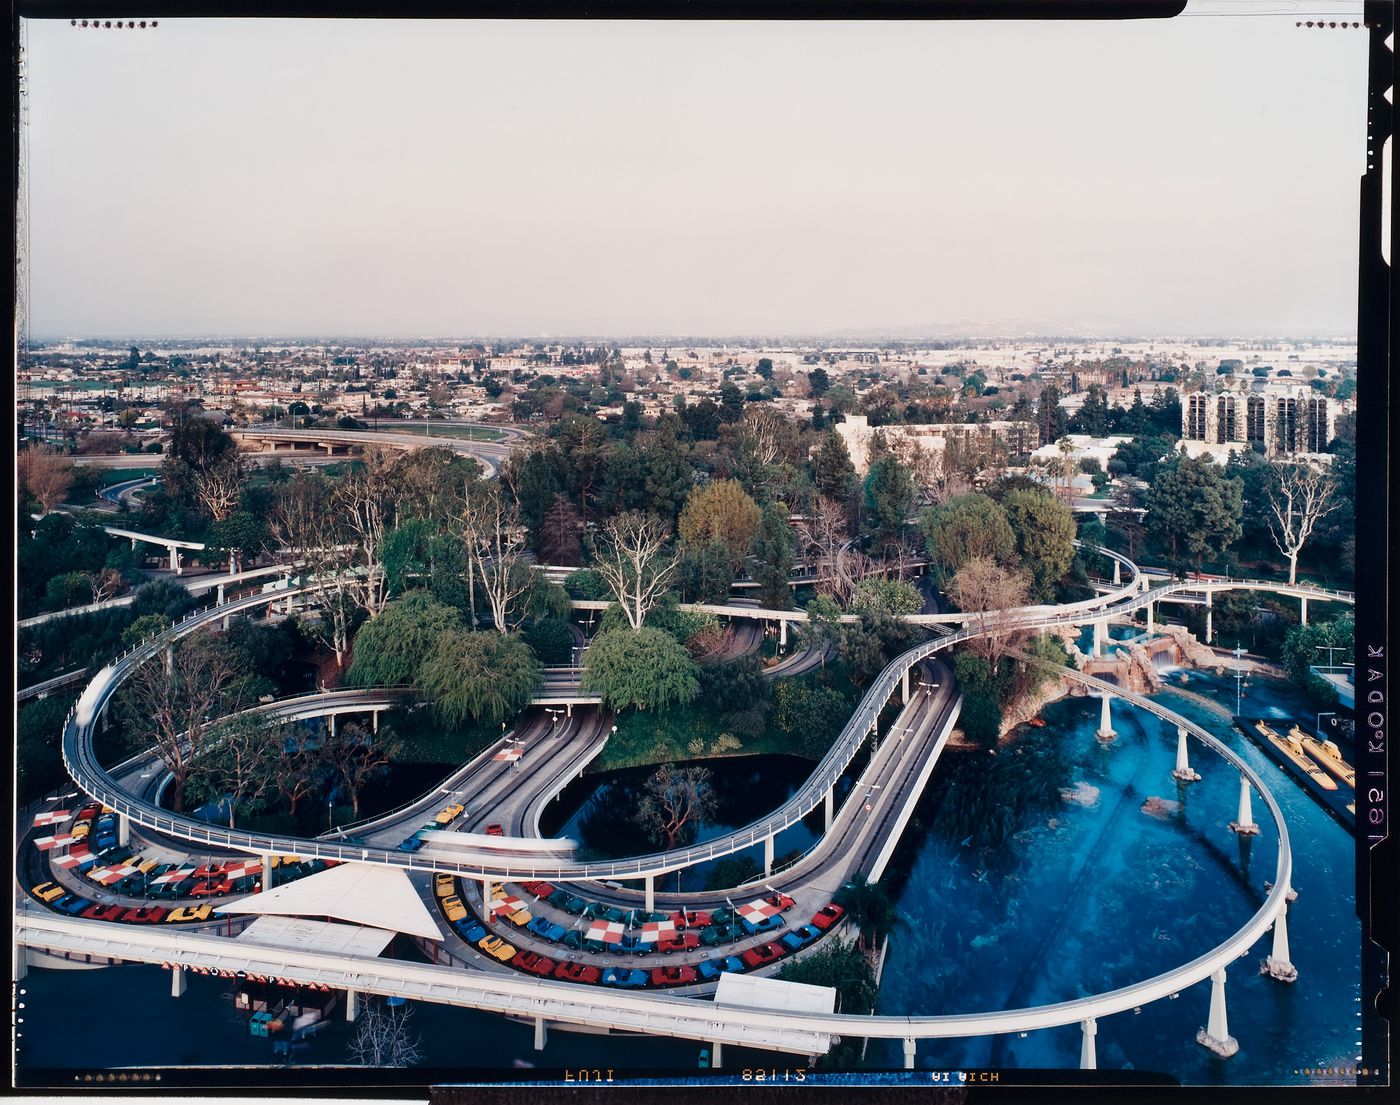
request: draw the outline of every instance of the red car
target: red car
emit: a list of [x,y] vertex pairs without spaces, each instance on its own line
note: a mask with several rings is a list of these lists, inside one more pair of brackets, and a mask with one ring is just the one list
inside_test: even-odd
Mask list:
[[80,912],[79,916],[84,918],[108,921],[114,921],[121,918],[129,908],[120,904],[104,904],[95,903]]
[[192,877],[196,879],[204,879],[221,877],[223,873],[223,867],[220,863],[198,867],[193,873]]
[[660,941],[659,949],[662,953],[688,950],[692,950],[699,947],[700,941],[699,933],[692,931],[677,933]]
[[555,961],[531,951],[524,950],[517,952],[510,965],[541,977],[547,977],[554,973],[556,966]]
[[96,818],[100,813],[102,808],[100,804],[96,803],[89,803],[81,808],[77,814],[75,820],[90,820]]
[[601,977],[601,970],[595,966],[571,962],[560,962],[555,969],[553,976],[561,980],[597,984]]
[[794,899],[784,894],[776,893],[766,897],[765,901],[783,911],[790,909],[795,905]]
[[786,954],[786,950],[775,941],[749,949],[741,954],[741,959],[747,968],[751,969],[759,967],[775,962]]
[[700,928],[711,924],[711,914],[707,911],[692,911],[690,912],[677,912],[672,915],[672,919],[678,929],[687,928]]
[[823,931],[834,925],[845,914],[845,908],[832,902],[820,910],[811,918],[811,924]]
[[194,898],[215,896],[230,893],[232,889],[232,882],[227,879],[219,879],[212,878],[198,882],[191,891],[190,896]]
[[497,823],[488,825],[485,831],[486,835],[499,836],[504,836],[504,831],[503,826]]
[[121,916],[120,921],[127,923],[157,923],[163,921],[168,911],[165,907],[144,907],[127,909]]
[[528,893],[538,898],[545,898],[554,892],[555,888],[551,883],[540,881],[522,883],[522,888]]
[[650,981],[653,986],[664,987],[683,985],[695,982],[698,977],[696,969],[690,966],[667,966],[654,968],[650,973]]

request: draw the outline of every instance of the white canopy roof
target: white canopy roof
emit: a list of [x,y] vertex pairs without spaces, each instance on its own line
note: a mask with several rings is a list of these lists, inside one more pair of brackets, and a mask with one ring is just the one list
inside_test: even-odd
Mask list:
[[393,939],[394,933],[382,929],[276,916],[265,916],[257,919],[235,939],[248,943],[299,950],[365,957],[378,957]]
[[396,867],[363,863],[345,863],[313,875],[219,906],[222,912],[234,914],[262,914],[318,918],[331,917],[361,925],[438,940],[442,939],[442,933],[405,872]]
[[756,976],[726,973],[721,975],[714,999],[715,1006],[806,1013],[833,1013],[835,1006],[836,988],[780,980]]

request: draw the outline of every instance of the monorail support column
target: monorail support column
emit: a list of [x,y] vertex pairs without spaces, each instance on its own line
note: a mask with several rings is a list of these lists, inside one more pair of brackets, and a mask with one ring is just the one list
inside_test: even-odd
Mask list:
[[358,992],[348,988],[345,995],[346,1002],[345,1009],[345,1018],[347,1023],[352,1023],[356,1020],[358,1013]]
[[175,546],[171,546],[169,552],[169,558],[170,568],[173,573],[178,576],[182,574],[182,568],[179,548]]
[[1259,826],[1252,820],[1251,789],[1248,778],[1241,773],[1239,801],[1237,819],[1231,822],[1228,827],[1231,831],[1241,835],[1257,835],[1260,831]]
[[265,892],[273,888],[273,854],[264,854],[260,857],[262,868],[261,878],[259,884],[260,892]]
[[769,877],[772,873],[774,858],[774,837],[770,835],[764,839],[764,874]]
[[1096,1053],[1096,1041],[1097,1027],[1096,1018],[1091,1017],[1081,1021],[1081,1029],[1082,1035],[1079,1067],[1084,1070],[1092,1070],[1097,1069]]
[[711,1065],[713,1069],[718,1069],[722,1064],[722,1041],[715,1040],[712,1046],[712,1060]]
[[173,651],[171,646],[167,644],[163,651],[163,658],[165,671],[168,678],[173,676]]
[[15,942],[12,946],[12,977],[15,982],[23,981],[27,977],[28,965],[28,948]]
[[1115,558],[1113,561],[1113,574],[1112,581],[1115,586],[1121,586],[1121,562]]
[[655,908],[655,879],[654,875],[646,875],[644,881],[645,903],[645,909],[647,913],[653,912]]
[[1155,631],[1155,626],[1153,604],[1149,601],[1146,605],[1146,619],[1147,633],[1150,637]]
[[372,733],[377,734],[379,730],[379,717],[381,711],[377,710],[371,711],[372,727]]
[[1197,781],[1202,777],[1190,767],[1188,755],[1188,734],[1186,729],[1178,726],[1177,735],[1178,739],[1177,748],[1176,765],[1172,773],[1173,778],[1184,783]]
[[125,814],[117,813],[117,841],[118,845],[125,846],[129,845],[130,839],[130,820]]
[[223,605],[226,601],[225,585],[220,583],[217,588],[217,605]]
[[1197,1042],[1222,1058],[1229,1058],[1239,1051],[1238,1041],[1229,1035],[1225,993],[1226,971],[1222,968],[1217,970],[1211,975],[1212,987],[1207,1027],[1197,1032]]
[[1092,653],[1094,657],[1102,657],[1104,653],[1104,640],[1106,633],[1106,624],[1104,620],[1100,619],[1093,622],[1093,638]]
[[1105,690],[1101,695],[1102,700],[1100,725],[1096,735],[1099,740],[1107,742],[1116,738],[1116,732],[1112,729],[1111,716],[1111,695]]
[[544,1018],[538,1015],[534,1021],[534,1050],[539,1051],[544,1050],[547,1040],[547,1026]]
[[825,792],[824,799],[824,805],[825,825],[824,832],[829,833],[831,830],[834,817],[834,784]]
[[907,705],[910,700],[910,673],[911,669],[905,669],[902,676],[901,693],[901,705]]
[[187,985],[184,968],[176,965],[172,970],[171,996],[175,998],[183,996],[186,991]]
[[1205,644],[1212,644],[1214,636],[1213,631],[1213,613],[1212,592],[1206,590],[1205,595],[1206,617]]
[[1278,981],[1290,983],[1296,981],[1298,974],[1296,967],[1291,963],[1286,921],[1287,905],[1287,891],[1274,923],[1271,954],[1261,963],[1261,972]]
[[336,714],[332,713],[327,715],[326,719],[328,732],[332,737],[336,737],[337,727]]
[[1301,598],[1301,625],[1305,627],[1308,625],[1308,598],[1305,596]]
[[782,618],[779,622],[779,643],[780,649],[787,647],[787,620]]
[[904,1069],[909,1070],[915,1069],[916,1053],[916,1039],[912,1038],[905,1038],[903,1041],[903,1051]]

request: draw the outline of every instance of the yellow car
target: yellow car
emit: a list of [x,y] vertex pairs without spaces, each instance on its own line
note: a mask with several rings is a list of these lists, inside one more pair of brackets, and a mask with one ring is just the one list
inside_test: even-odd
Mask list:
[[518,926],[523,926],[528,924],[532,918],[530,911],[522,908],[510,914],[506,915],[507,919]]
[[442,809],[434,818],[435,822],[440,825],[445,825],[449,824],[464,812],[464,806],[459,803],[453,803]]
[[32,894],[41,901],[48,903],[60,897],[65,893],[64,888],[50,881],[41,883],[32,889]]
[[506,962],[512,959],[516,953],[516,949],[498,936],[486,936],[478,944],[481,950],[502,962]]
[[456,894],[455,877],[446,873],[440,873],[435,876],[434,886],[436,897],[445,898]]
[[70,831],[71,837],[75,840],[81,840],[86,838],[89,834],[91,827],[91,821],[83,820],[75,823]]
[[212,905],[206,903],[201,905],[180,907],[171,910],[165,917],[166,923],[181,923],[198,922],[208,920],[212,912]]
[[442,900],[442,908],[448,920],[454,922],[466,917],[466,910],[460,898],[453,895]]
[[500,900],[505,898],[506,896],[504,885],[499,883],[493,883],[492,894],[492,900]]

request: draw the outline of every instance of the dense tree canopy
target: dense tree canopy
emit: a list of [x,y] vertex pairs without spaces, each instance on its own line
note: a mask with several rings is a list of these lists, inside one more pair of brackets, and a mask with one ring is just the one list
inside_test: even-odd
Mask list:
[[587,651],[582,686],[585,693],[600,695],[609,709],[620,710],[628,707],[656,711],[693,701],[699,693],[699,669],[685,648],[671,634],[645,624],[639,630],[615,629],[598,633]]

